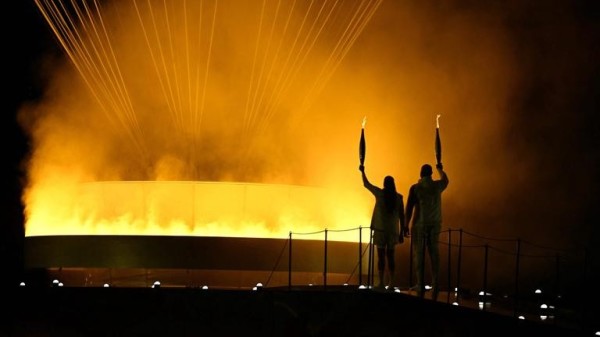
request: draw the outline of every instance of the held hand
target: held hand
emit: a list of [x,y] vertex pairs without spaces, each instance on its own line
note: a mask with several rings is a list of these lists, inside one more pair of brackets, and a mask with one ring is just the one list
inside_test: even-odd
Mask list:
[[359,167],[359,171],[364,172],[365,168],[364,165],[360,165]]
[[440,170],[443,170],[443,165],[442,163],[438,163],[437,165],[436,163],[436,168]]

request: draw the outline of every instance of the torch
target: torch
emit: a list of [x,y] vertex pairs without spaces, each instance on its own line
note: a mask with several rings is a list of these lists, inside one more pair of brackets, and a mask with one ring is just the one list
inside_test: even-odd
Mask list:
[[442,154],[441,143],[439,131],[440,126],[439,125],[439,119],[441,115],[439,113],[436,117],[436,129],[435,150],[435,154],[438,166],[441,166]]
[[360,165],[364,167],[364,163],[366,154],[366,143],[364,134],[364,130],[366,122],[366,115],[363,119],[362,124],[360,141],[359,146],[359,155]]

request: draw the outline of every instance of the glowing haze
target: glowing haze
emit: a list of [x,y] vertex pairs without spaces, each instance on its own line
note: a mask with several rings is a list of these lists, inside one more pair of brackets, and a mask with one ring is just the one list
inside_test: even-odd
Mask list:
[[[478,6],[462,9],[450,5],[387,1],[200,1],[93,1],[69,2],[38,0],[38,6],[65,52],[65,62],[49,61],[49,83],[43,99],[22,109],[19,119],[31,138],[31,154],[27,163],[28,179],[24,195],[27,235],[75,234],[198,235],[261,237],[286,237],[289,231],[303,232],[368,226],[374,199],[362,186],[358,166],[358,145],[363,119],[366,115],[366,173],[374,184],[381,185],[384,175],[394,175],[398,191],[406,196],[423,163],[434,163],[434,140],[437,114],[439,118],[444,164],[451,181],[444,198],[445,226],[457,228],[485,222],[486,230],[502,228],[503,234],[522,234],[511,230],[521,210],[508,214],[510,197],[538,165],[527,149],[508,148],[512,124],[507,116],[520,90],[527,86],[516,45],[500,8]],[[358,234],[354,231],[330,239],[357,240]]]
[[[290,1],[268,2],[226,1],[169,1],[83,2],[39,1],[37,5],[71,61],[55,71],[47,101],[33,108],[37,114],[30,130],[35,143],[26,194],[27,235],[112,234],[209,235],[263,237],[285,237],[289,231],[301,232],[367,226],[368,204],[360,194],[336,193],[334,199],[321,177],[314,179],[314,165],[307,159],[307,154],[328,150],[311,140],[322,121],[300,125],[324,112],[312,108],[315,101],[377,9],[381,1],[367,1],[351,3]],[[354,150],[356,163],[358,144],[356,140],[347,146]]]

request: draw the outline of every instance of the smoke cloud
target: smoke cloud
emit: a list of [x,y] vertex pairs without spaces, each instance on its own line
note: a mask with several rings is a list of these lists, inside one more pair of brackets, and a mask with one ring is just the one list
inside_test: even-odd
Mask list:
[[[44,188],[67,190],[88,181],[175,180],[271,183],[325,187],[331,191],[332,214],[356,207],[361,217],[368,218],[374,200],[362,187],[358,166],[358,144],[362,119],[366,116],[366,172],[373,183],[381,185],[385,175],[395,176],[398,191],[406,196],[423,163],[434,163],[435,118],[439,113],[444,166],[451,182],[444,196],[444,227],[461,228],[491,235],[521,237],[557,245],[567,223],[581,229],[589,205],[571,201],[573,194],[586,201],[586,180],[573,178],[572,162],[585,167],[593,162],[586,139],[572,136],[593,132],[585,123],[592,111],[583,100],[594,56],[588,52],[594,37],[582,37],[587,25],[568,2],[528,5],[511,3],[384,1],[365,10],[364,26],[347,40],[341,38],[358,9],[346,4],[341,8],[324,7],[321,17],[317,8],[261,7],[252,2],[205,2],[202,9],[197,2],[185,10],[178,1],[167,6],[133,6],[128,2],[107,3],[100,12],[109,37],[96,37],[89,28],[83,41],[88,47],[86,52],[70,45],[79,54],[53,67],[44,100],[21,111],[20,118],[31,139],[32,149],[28,163],[29,181],[25,202],[30,212],[46,200],[37,191]],[[584,232],[566,234],[579,244],[585,237]],[[111,46],[91,57],[93,47]],[[317,35],[321,24],[323,29],[316,39],[305,39],[309,32]],[[314,28],[302,16],[309,12]],[[584,155],[575,154],[573,148],[584,148]],[[341,41],[351,45],[341,49]]]

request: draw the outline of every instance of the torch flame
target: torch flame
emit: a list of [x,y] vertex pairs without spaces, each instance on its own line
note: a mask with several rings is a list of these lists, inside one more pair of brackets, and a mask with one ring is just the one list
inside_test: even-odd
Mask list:
[[365,116],[362,121],[362,128],[364,129],[365,128],[366,120],[366,116]]
[[440,129],[439,128],[439,119],[441,116],[441,114],[438,114],[436,117],[436,128]]

